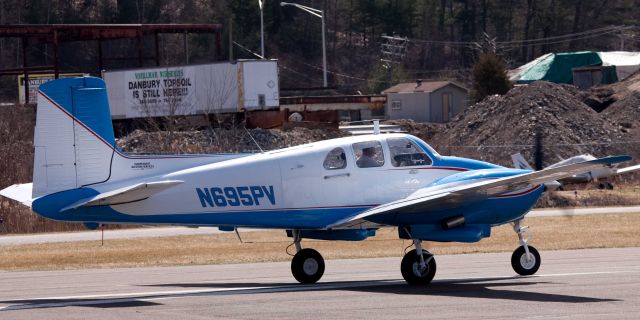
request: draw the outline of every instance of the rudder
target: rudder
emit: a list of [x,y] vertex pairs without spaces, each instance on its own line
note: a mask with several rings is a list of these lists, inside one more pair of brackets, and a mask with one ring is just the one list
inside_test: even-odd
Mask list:
[[33,198],[56,192],[107,181],[110,177],[111,163],[115,150],[115,141],[108,102],[105,83],[102,79],[90,77],[57,79],[39,86],[37,101],[38,101],[34,142],[35,151],[33,181]]

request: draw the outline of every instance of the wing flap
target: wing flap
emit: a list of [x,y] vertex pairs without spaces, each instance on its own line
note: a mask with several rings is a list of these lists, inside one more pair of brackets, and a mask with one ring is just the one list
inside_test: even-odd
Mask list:
[[99,194],[93,197],[83,199],[73,204],[62,209],[60,212],[86,206],[91,206],[114,205],[128,203],[143,200],[155,194],[182,183],[184,181],[172,180],[166,180],[168,181],[149,182],[132,185]]
[[337,228],[352,227],[364,222],[369,217],[380,214],[405,213],[412,213],[425,212],[436,207],[440,209],[455,206],[477,200],[490,198],[519,190],[535,187],[544,183],[572,176],[579,173],[586,172],[611,164],[631,160],[630,156],[612,156],[538,171],[489,180],[476,180],[458,181],[448,184],[423,188],[415,192],[406,198],[396,201],[380,205],[327,226],[327,228]]

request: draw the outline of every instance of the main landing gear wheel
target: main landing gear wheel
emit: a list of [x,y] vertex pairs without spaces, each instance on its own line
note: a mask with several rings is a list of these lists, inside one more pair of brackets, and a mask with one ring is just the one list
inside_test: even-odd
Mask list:
[[411,285],[428,285],[433,279],[436,272],[436,263],[432,254],[425,250],[422,250],[422,257],[425,263],[424,267],[421,266],[421,260],[415,249],[405,254],[401,263],[401,273],[406,282]]
[[311,284],[317,282],[323,275],[325,268],[324,260],[318,251],[306,247],[295,254],[291,263],[291,270],[295,279],[301,283],[306,284]]
[[539,254],[537,250],[532,246],[528,246],[529,254],[528,256],[524,246],[519,246],[513,253],[511,259],[511,264],[515,272],[521,275],[531,275],[535,274],[538,270],[541,263],[541,259]]

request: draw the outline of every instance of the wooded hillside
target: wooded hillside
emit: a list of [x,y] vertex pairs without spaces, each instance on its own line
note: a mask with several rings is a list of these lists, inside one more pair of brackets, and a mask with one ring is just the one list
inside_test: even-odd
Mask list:
[[[457,78],[461,82],[468,82],[471,67],[480,50],[492,50],[493,43],[482,41],[484,32],[495,39],[495,49],[510,66],[518,65],[544,53],[583,50],[639,50],[638,29],[632,26],[640,19],[640,0],[593,0],[589,1],[527,0],[300,0],[298,3],[325,11],[329,83],[340,87],[340,91],[347,93],[379,91],[391,82],[417,79]],[[193,0],[175,1],[153,0],[0,0],[0,24],[139,23],[220,23],[225,27],[222,51],[226,60],[229,54],[228,41],[229,21],[233,20],[233,40],[241,46],[234,45],[234,58],[256,58],[251,52],[260,53],[260,11],[256,0]],[[279,0],[265,0],[264,13],[266,57],[280,59],[280,75],[282,88],[322,86],[321,57],[321,20],[293,6],[282,7]],[[63,71],[97,71],[97,43],[66,43],[61,49]],[[185,63],[182,35],[166,35],[162,40],[162,63],[168,65]],[[189,63],[211,62],[213,41],[205,35],[190,35],[189,40]],[[19,66],[22,60],[19,39],[0,39],[0,68],[13,68]],[[116,57],[130,55],[136,50],[133,41],[118,40],[105,43],[105,56]],[[35,45],[28,53],[31,65],[47,64],[52,58],[50,45]],[[15,97],[15,77],[0,77],[0,98],[5,101]],[[136,67],[136,60],[110,60],[105,69]],[[383,34],[400,36],[408,40],[391,42],[382,38]],[[390,47],[383,44],[390,44],[404,47],[398,54],[389,55]],[[381,59],[393,60],[385,64]],[[479,50],[476,42],[483,44]]]

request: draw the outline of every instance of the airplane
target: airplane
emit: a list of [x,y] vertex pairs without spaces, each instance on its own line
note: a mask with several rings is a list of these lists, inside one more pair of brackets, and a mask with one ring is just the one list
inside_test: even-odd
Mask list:
[[[640,165],[636,165],[623,168],[617,168],[617,166],[609,165],[601,168],[597,168],[592,170],[561,179],[558,180],[563,183],[586,183],[594,181],[598,182],[600,180],[620,174],[640,170]],[[570,164],[593,160],[597,158],[590,154],[581,154],[562,160],[547,167],[548,168],[554,168]],[[517,153],[511,155],[513,163],[515,168],[526,169],[532,170],[532,168],[522,155],[523,154]],[[613,185],[609,182],[599,182],[599,189],[613,189]],[[561,188],[560,183],[557,188]]]
[[490,236],[492,227],[511,222],[521,245],[512,254],[511,263],[515,272],[521,275],[531,275],[537,272],[541,262],[540,254],[528,242],[522,220],[545,190],[545,183],[632,159],[628,156],[613,156],[537,171],[510,168],[475,160],[441,155],[419,138],[404,133],[361,135],[322,141],[271,151],[252,154],[172,155],[132,156],[116,147],[104,80],[92,77],[55,79],[41,85],[37,94],[37,113],[34,141],[35,153],[32,183],[14,185],[1,190],[0,194],[29,206],[37,214],[53,220],[82,223],[91,229],[106,224],[177,225],[193,227],[217,226],[225,232],[239,228],[284,229],[297,250],[290,265],[293,277],[302,284],[316,283],[325,271],[325,260],[317,250],[302,247],[302,239],[359,241],[373,236],[382,227],[397,228],[399,238],[411,240],[415,248],[404,255],[399,268],[403,277],[410,285],[428,285],[436,274],[436,260],[424,247],[422,241],[449,242],[476,242]]

